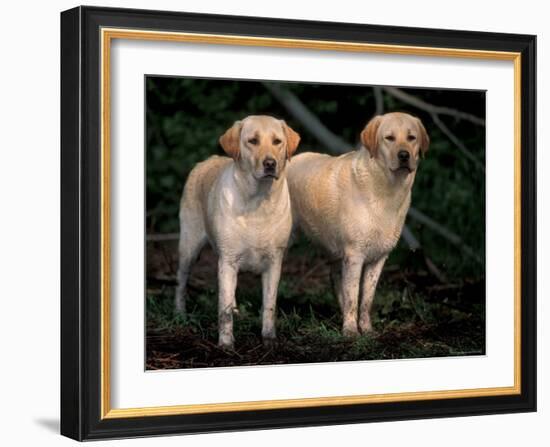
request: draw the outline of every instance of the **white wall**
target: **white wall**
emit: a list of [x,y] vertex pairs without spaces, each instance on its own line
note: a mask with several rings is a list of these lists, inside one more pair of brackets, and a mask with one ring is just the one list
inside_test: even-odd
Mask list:
[[[4,445],[16,445],[38,442],[42,445],[69,444],[68,440],[57,435],[59,405],[59,64],[59,12],[79,4],[70,1],[40,2],[5,2],[2,7],[0,89],[1,138],[0,187],[2,214],[0,221],[0,270],[2,274],[0,326],[0,439]],[[550,216],[546,195],[550,190],[550,176],[545,175],[544,166],[550,163],[550,156],[543,150],[549,143],[544,125],[550,118],[548,110],[550,99],[544,82],[550,57],[546,43],[550,37],[544,3],[530,0],[491,2],[464,0],[454,2],[395,0],[391,2],[365,2],[354,0],[299,2],[295,0],[260,1],[254,0],[201,0],[113,1],[85,2],[98,5],[335,21],[349,21],[377,24],[538,34],[538,75],[539,267],[539,412],[535,414],[471,417],[467,418],[353,425],[346,426],[222,434],[120,441],[109,444],[156,445],[174,445],[184,442],[192,446],[205,446],[226,442],[243,446],[294,444],[336,445],[344,440],[355,443],[383,443],[387,445],[459,446],[489,442],[500,446],[517,445],[548,445],[550,417],[550,394],[544,380],[548,370],[549,352],[543,352],[550,335],[550,325],[541,325],[546,308],[541,297],[548,296],[549,282],[543,276],[548,273],[550,238],[542,231]]]

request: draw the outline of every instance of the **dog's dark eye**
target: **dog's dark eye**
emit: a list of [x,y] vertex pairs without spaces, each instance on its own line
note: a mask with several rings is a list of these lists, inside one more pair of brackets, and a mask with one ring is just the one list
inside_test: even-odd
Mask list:
[[273,145],[277,145],[281,144],[282,141],[280,139],[276,138],[273,141]]
[[385,139],[392,142],[395,141],[395,137],[392,135],[388,135],[384,137],[386,138]]
[[258,139],[256,138],[252,138],[248,140],[248,143],[252,145],[257,145],[258,143]]
[[407,140],[411,142],[411,141],[415,141],[416,140],[416,136],[412,135],[408,135],[407,138]]

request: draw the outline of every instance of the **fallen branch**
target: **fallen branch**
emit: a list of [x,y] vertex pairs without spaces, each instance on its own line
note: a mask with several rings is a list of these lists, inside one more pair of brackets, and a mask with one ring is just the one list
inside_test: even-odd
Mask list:
[[298,97],[288,90],[276,83],[272,83],[264,82],[263,84],[268,91],[281,103],[294,118],[298,121],[323,145],[333,153],[341,154],[351,151],[353,147],[329,130],[301,101]]
[[459,236],[423,213],[411,206],[407,214],[412,218],[423,224],[462,250],[466,254],[481,264],[483,263],[482,258],[479,256],[467,245],[463,241]]
[[403,239],[407,244],[412,252],[419,251],[424,261],[426,267],[429,272],[441,283],[446,283],[447,280],[444,274],[439,270],[435,264],[425,253],[419,241],[414,235],[408,226],[405,224],[402,230],[402,235]]
[[408,226],[405,224],[403,227],[401,235],[409,247],[410,250],[414,252],[422,247],[421,246],[421,245],[417,238],[414,235]]
[[147,234],[146,237],[147,242],[166,241],[180,240],[179,239],[179,233],[169,233],[165,234]]
[[485,172],[485,167],[472,153],[448,128],[440,119],[438,115],[431,115],[434,122],[456,147],[461,151],[463,155],[475,164],[477,168],[484,172]]
[[382,115],[384,112],[384,101],[382,92],[382,88],[378,86],[374,86],[376,87],[373,87],[373,91],[374,95],[376,108],[375,109],[375,114],[378,115]]

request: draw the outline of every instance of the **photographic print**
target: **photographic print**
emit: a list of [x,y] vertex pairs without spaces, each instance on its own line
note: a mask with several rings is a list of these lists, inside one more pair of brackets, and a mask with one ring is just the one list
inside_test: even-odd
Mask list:
[[485,354],[485,90],[444,89],[157,76],[145,76],[146,272],[146,370],[157,370],[481,355]]
[[536,169],[535,36],[282,19],[84,7],[76,7],[61,14],[61,268],[61,433],[79,440],[506,413],[536,411]]

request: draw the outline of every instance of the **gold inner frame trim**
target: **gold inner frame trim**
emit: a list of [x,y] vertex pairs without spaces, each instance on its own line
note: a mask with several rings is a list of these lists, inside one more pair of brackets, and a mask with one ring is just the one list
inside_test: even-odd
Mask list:
[[[101,225],[101,370],[100,374],[101,392],[101,419],[222,412],[296,408],[423,400],[512,395],[521,393],[521,200],[521,53],[445,48],[295,39],[152,31],[112,28],[101,28],[101,36]],[[509,387],[484,388],[344,396],[332,396],[311,398],[271,400],[131,408],[111,408],[110,325],[110,97],[111,43],[112,39],[119,39],[265,47],[403,55],[513,61],[514,65],[514,282],[514,385]]]

